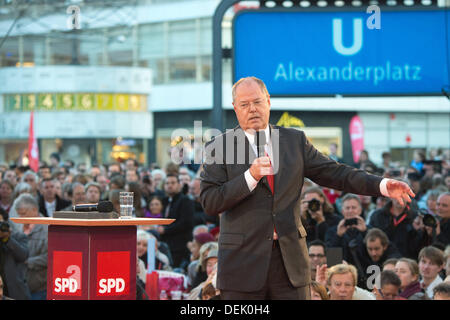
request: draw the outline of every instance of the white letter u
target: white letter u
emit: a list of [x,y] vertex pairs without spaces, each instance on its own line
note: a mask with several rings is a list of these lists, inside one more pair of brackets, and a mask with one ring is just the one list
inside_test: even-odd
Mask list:
[[363,41],[362,34],[362,19],[357,18],[353,19],[353,43],[351,47],[345,47],[342,43],[342,19],[335,18],[333,21],[333,44],[334,48],[339,54],[348,56],[353,55],[357,53],[361,50]]

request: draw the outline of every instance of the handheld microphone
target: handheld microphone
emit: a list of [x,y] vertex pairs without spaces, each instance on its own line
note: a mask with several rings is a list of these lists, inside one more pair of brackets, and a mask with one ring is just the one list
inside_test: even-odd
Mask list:
[[256,132],[256,144],[258,153],[258,157],[262,157],[265,156],[265,151],[264,147],[266,143],[266,135],[264,130],[261,130]]
[[81,204],[75,205],[72,207],[73,211],[82,212],[91,212],[95,211],[102,212],[109,212],[113,211],[113,205],[111,201],[100,201],[99,203],[85,204]]

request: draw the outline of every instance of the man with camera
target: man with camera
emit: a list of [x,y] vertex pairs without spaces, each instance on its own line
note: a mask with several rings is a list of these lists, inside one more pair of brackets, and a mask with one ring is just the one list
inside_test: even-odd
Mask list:
[[337,225],[337,226],[328,230],[325,237],[327,247],[342,247],[344,260],[347,260],[350,255],[349,246],[351,241],[357,244],[361,244],[367,231],[367,227],[364,220],[361,216],[362,211],[361,200],[356,194],[346,194],[342,200],[342,213],[344,217]]
[[329,203],[327,198],[320,187],[313,186],[308,188],[302,193],[301,200],[301,212],[302,222],[307,232],[307,237],[306,239],[308,243],[314,240],[320,240],[325,241],[325,234],[329,228],[338,224],[340,217],[334,213],[334,207]]
[[27,300],[31,298],[29,289],[26,280],[26,267],[25,262],[28,256],[27,238],[24,234],[17,232],[13,232],[8,222],[4,221],[2,216],[0,214],[0,277],[3,281],[3,295],[13,299],[22,300]]

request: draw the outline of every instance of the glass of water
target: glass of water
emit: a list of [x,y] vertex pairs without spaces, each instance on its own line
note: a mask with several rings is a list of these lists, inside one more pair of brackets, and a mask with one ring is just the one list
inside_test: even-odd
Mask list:
[[128,219],[132,218],[134,192],[120,192],[120,218],[124,219]]

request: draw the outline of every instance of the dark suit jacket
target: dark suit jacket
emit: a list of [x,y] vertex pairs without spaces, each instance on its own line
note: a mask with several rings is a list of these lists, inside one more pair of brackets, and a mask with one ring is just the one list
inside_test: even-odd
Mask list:
[[[64,209],[68,206],[71,206],[71,201],[69,201],[59,198],[58,194],[57,196],[56,194],[56,202],[55,211],[60,211]],[[48,217],[48,214],[46,209],[44,197],[41,194],[39,197],[39,212],[43,214],[46,217]]]
[[[380,196],[379,185],[381,178],[336,162],[318,152],[308,141],[301,130],[271,126],[272,148],[274,156],[274,167],[278,169],[274,177],[274,197],[271,192],[265,177],[260,180],[256,188],[250,192],[243,174],[250,166],[256,156],[252,150],[243,130],[238,127],[214,138],[205,148],[206,157],[201,175],[201,201],[206,213],[212,215],[221,214],[219,244],[217,285],[219,289],[247,292],[256,291],[263,287],[267,276],[273,243],[273,232],[275,226],[279,237],[279,243],[287,273],[293,286],[298,287],[308,285],[311,279],[308,252],[305,239],[306,233],[300,218],[300,197],[304,176],[319,184],[334,189],[368,195]],[[241,164],[237,162],[239,148],[244,149],[247,156]],[[234,151],[234,155],[227,154],[226,144]],[[235,159],[234,164],[227,164],[226,157]]]
[[[194,202],[180,192],[173,197],[168,217],[167,218],[176,220],[171,224],[163,226],[165,230],[161,237],[161,241],[166,242],[169,246],[171,251],[187,251],[186,243],[192,240],[192,235],[194,212]],[[163,199],[164,205],[164,213],[168,203],[168,198]]]

